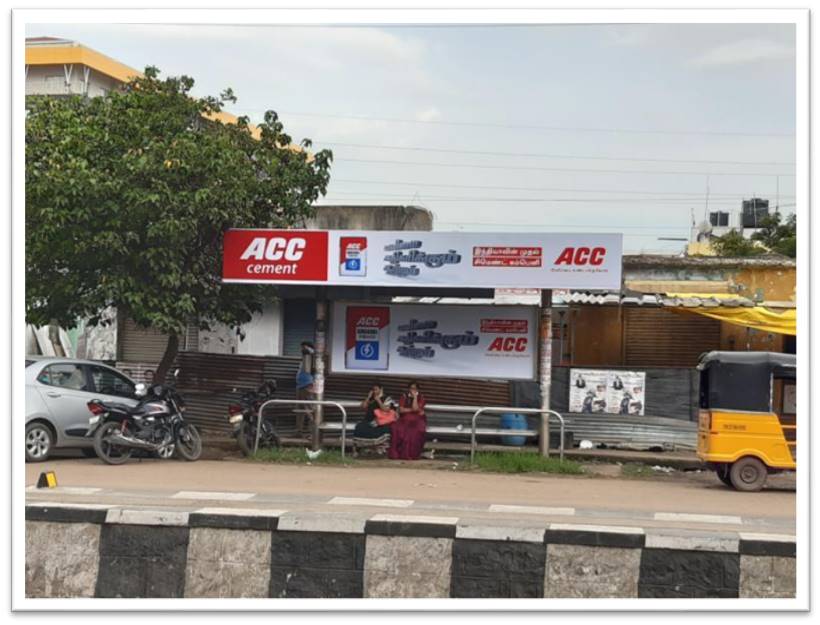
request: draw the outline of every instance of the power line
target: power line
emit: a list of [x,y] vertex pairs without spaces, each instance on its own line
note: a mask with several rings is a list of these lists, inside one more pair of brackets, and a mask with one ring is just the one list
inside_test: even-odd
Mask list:
[[794,177],[796,174],[780,173],[714,172],[692,172],[670,171],[634,170],[610,169],[556,168],[544,167],[467,164],[390,160],[383,160],[344,158],[338,159],[334,162],[351,162],[388,165],[405,165],[458,168],[526,171],[543,171],[589,173],[609,173],[655,175],[731,176],[770,177]]
[[510,152],[475,150],[467,150],[431,147],[382,145],[340,142],[332,141],[316,141],[315,144],[346,147],[389,150],[406,151],[417,151],[439,153],[448,153],[516,157],[554,158],[563,159],[617,161],[686,163],[703,164],[773,165],[796,165],[792,162],[776,162],[719,160],[706,160],[655,158],[615,157],[609,156],[589,156],[542,153]]
[[[688,226],[673,226],[655,225],[651,226],[637,225],[623,225],[619,226],[584,224],[570,224],[530,223],[507,223],[471,221],[444,221],[436,220],[436,224],[457,225],[464,225],[499,226],[528,227],[571,228],[590,228],[614,230],[629,229],[650,229],[648,230],[661,229],[690,230]],[[630,234],[629,236],[644,236]]]
[[[419,182],[366,180],[339,178],[332,178],[331,183],[336,182],[379,185],[423,187],[452,188],[504,190],[519,191],[551,191],[581,193],[610,193],[644,195],[672,195],[695,196],[700,199],[703,195],[702,191],[692,192],[653,191],[623,190],[598,190],[571,188],[541,187],[524,187],[489,185],[462,184]],[[722,196],[742,198],[751,197],[749,193],[711,193],[710,196]],[[796,197],[786,195],[780,197]]]
[[[288,111],[279,111],[279,115],[290,115],[296,117],[350,119],[371,122],[378,122],[475,127],[488,127],[510,129],[539,130],[565,132],[596,132],[600,133],[682,135],[770,137],[793,137],[795,133],[771,133],[703,130],[698,131],[688,130],[613,128],[579,127],[552,126],[532,124],[512,124],[485,122],[404,119],[399,118],[353,115],[348,115],[313,113],[303,113]],[[255,113],[265,113],[264,109],[256,109],[232,107],[233,110]]]
[[[582,203],[629,204],[640,202],[652,202],[657,205],[669,205],[678,204],[687,207],[702,198],[615,198],[611,199],[601,198],[528,198],[457,196],[441,196],[416,193],[422,200],[435,201],[476,202],[506,202],[539,203],[553,202]],[[354,195],[348,201],[356,199],[360,196],[373,196],[380,198],[408,197],[409,193],[376,193],[335,191],[328,194],[329,196],[346,195]],[[737,203],[726,200],[712,205],[728,205],[733,206]]]

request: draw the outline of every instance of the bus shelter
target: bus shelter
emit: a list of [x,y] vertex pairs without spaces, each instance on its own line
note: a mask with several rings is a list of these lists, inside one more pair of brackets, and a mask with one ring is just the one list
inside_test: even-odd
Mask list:
[[[551,375],[551,294],[553,289],[621,289],[622,241],[621,234],[513,233],[231,229],[224,234],[223,282],[277,285],[281,297],[310,297],[316,304],[314,392],[318,402],[324,401],[325,372],[375,376],[410,375],[421,378],[439,376],[535,380],[539,383],[542,411],[549,410]],[[401,296],[463,298],[492,298],[496,288],[541,290],[539,307],[512,305],[476,306],[395,303],[392,299]],[[549,431],[544,418],[538,446],[544,455],[548,454]],[[321,405],[315,416],[321,422]]]

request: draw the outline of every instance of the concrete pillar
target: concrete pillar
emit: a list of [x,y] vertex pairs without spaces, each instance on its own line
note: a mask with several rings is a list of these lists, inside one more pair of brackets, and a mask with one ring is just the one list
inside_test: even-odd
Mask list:
[[[313,384],[315,399],[320,401],[324,399],[326,348],[328,307],[324,289],[320,287],[317,291],[316,308],[315,343],[315,372]],[[314,410],[314,427],[312,435],[312,447],[314,451],[321,447],[321,434],[319,428],[323,421],[323,406],[316,406]]]
[[[539,358],[538,375],[541,398],[541,410],[550,409],[551,370],[552,364],[552,331],[551,314],[552,290],[542,290],[539,322]],[[549,457],[549,416],[542,413],[539,430],[539,451],[544,457]]]

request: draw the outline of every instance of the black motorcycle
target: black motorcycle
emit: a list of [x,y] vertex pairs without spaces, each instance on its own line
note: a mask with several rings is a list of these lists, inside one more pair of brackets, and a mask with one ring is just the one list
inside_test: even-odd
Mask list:
[[125,463],[135,451],[145,451],[153,453],[160,458],[168,459],[176,454],[188,461],[195,461],[201,456],[202,443],[199,433],[193,425],[185,421],[182,414],[185,410],[185,402],[172,386],[159,384],[146,387],[140,383],[135,391],[140,403],[134,406],[94,399],[86,405],[93,416],[89,420],[89,429],[86,436],[94,438],[94,449],[98,457],[108,464],[116,465]]
[[[238,445],[245,456],[253,455],[256,442],[258,422],[258,411],[263,403],[274,397],[276,390],[276,385],[274,381],[264,382],[256,391],[245,392],[241,397],[238,404],[232,404],[228,406],[228,420],[232,428],[232,434],[237,440]],[[280,438],[275,430],[272,420],[268,418],[263,418],[259,430],[258,449],[277,449],[280,445]]]

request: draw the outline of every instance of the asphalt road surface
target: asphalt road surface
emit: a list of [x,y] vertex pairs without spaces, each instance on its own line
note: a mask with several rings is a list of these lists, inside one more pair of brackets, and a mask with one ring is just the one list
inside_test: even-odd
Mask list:
[[[26,464],[27,502],[91,503],[135,507],[163,507],[191,510],[208,507],[272,508],[285,511],[326,512],[363,515],[384,512],[494,519],[517,524],[533,521],[657,527],[785,533],[794,533],[795,515],[794,478],[775,477],[770,488],[758,493],[740,493],[726,487],[708,472],[675,479],[628,479],[600,476],[508,475],[454,471],[444,462],[436,468],[411,468],[407,462],[394,466],[301,466],[225,460],[189,462],[133,459],[123,466],[108,466],[96,459],[55,459],[44,463]],[[58,489],[33,488],[43,470],[56,470]]]

